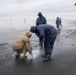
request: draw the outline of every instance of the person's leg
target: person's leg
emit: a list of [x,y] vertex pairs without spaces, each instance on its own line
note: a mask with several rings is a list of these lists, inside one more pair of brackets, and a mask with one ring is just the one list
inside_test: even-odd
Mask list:
[[53,42],[51,38],[48,38],[47,43],[46,55],[49,57],[51,57],[53,46],[52,44]]
[[[45,52],[43,56],[41,57],[46,57],[46,55],[50,54],[51,56],[51,52],[52,48],[53,48],[51,43],[52,43],[52,40],[49,38],[45,38],[44,44],[44,48]],[[51,45],[49,45],[50,43]]]
[[44,58],[43,62],[46,62],[50,60],[51,58],[52,45],[51,44],[52,41],[51,38],[45,38],[44,49],[45,49],[45,53],[46,57]]
[[40,57],[46,57],[46,53],[47,45],[47,39],[45,37],[44,44],[44,54]]
[[27,52],[26,47],[23,47],[22,50],[22,52],[21,52],[19,57],[22,59],[24,59],[28,57],[26,56],[25,56]]
[[16,59],[20,57],[18,56],[20,56],[18,52],[15,52],[15,55]]
[[60,25],[56,25],[58,31],[59,26]]
[[52,52],[54,44],[57,34],[57,32],[54,32],[56,33],[50,36],[52,37],[47,38],[46,42],[45,46],[46,44],[45,48],[46,58],[42,61],[46,62],[44,61],[50,61],[51,59]]
[[15,58],[18,59],[20,55],[19,56],[20,50],[21,49],[14,49],[13,47],[13,49],[15,53]]
[[57,25],[57,33],[60,33],[59,25]]

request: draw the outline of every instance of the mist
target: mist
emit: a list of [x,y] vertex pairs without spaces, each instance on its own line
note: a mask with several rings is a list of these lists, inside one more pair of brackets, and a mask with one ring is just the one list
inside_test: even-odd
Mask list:
[[26,29],[31,27],[29,26],[35,25],[36,20],[38,16],[37,17],[38,12],[42,12],[42,13],[46,18],[48,22],[48,24],[55,24],[56,17],[61,17],[63,21],[76,21],[76,6],[74,4],[76,1],[74,0],[52,0],[54,1],[48,0],[43,1],[45,0],[0,0],[0,30],[4,30],[13,29],[11,30],[20,29]]

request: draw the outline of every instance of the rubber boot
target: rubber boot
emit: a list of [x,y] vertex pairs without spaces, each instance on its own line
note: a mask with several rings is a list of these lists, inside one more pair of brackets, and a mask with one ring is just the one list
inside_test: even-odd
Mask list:
[[46,56],[42,62],[46,62],[51,61],[51,55],[46,55]]

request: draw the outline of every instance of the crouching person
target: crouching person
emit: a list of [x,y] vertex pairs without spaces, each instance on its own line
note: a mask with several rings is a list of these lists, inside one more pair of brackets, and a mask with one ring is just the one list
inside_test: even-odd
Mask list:
[[15,53],[16,58],[24,59],[27,58],[26,53],[29,52],[32,56],[32,49],[30,41],[30,36],[31,38],[32,34],[31,32],[26,32],[26,34],[19,36],[16,40],[11,47],[12,47],[16,54]]

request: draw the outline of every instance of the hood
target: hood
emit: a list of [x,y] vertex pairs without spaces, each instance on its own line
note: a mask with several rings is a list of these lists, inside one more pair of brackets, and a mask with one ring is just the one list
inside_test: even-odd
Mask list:
[[32,35],[32,33],[30,32],[26,32],[25,34],[29,39]]
[[30,32],[35,33],[36,33],[37,29],[37,27],[35,26],[33,26],[30,28]]

